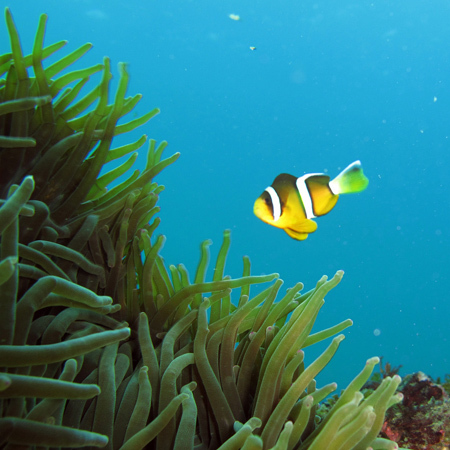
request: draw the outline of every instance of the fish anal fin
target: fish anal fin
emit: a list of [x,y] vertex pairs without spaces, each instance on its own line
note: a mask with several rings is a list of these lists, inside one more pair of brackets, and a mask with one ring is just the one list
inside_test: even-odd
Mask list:
[[304,233],[298,232],[294,230],[289,228],[285,228],[284,231],[292,238],[296,240],[304,240],[308,237],[308,233]]

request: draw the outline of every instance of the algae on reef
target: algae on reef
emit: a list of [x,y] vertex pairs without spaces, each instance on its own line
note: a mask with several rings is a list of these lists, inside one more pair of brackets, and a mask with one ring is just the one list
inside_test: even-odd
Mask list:
[[[114,136],[137,128],[158,113],[157,109],[119,126],[116,122],[131,111],[142,96],[126,97],[128,75],[124,64],[119,65],[120,81],[114,100],[110,104],[109,83],[112,76],[109,59],[87,69],[68,72],[67,68],[91,48],[88,43],[45,68],[45,59],[65,45],[65,41],[44,47],[46,16],[41,16],[32,54],[24,56],[11,14],[6,8],[6,20],[11,42],[11,53],[0,56],[0,233],[1,239],[0,286],[0,445],[5,448],[80,447],[182,449],[252,449],[392,449],[397,444],[377,437],[387,408],[401,399],[395,392],[401,378],[386,378],[366,400],[360,390],[379,358],[371,358],[321,422],[315,423],[315,408],[337,386],[333,383],[317,389],[314,378],[332,358],[344,336],[340,333],[352,323],[348,320],[313,335],[311,329],[327,293],[341,281],[342,271],[329,280],[324,276],[311,291],[301,294],[301,282],[276,299],[282,284],[277,275],[251,276],[249,259],[244,259],[243,277],[234,279],[225,276],[225,262],[231,239],[226,231],[212,281],[205,281],[210,241],[202,243],[200,261],[193,283],[183,265],[166,267],[160,253],[165,237],[154,235],[159,222],[157,202],[161,189],[152,179],[180,156],[176,154],[162,160],[165,142],[158,145],[151,139],[145,169],[132,172],[126,180],[111,188],[118,176],[128,173],[147,136],[120,148],[111,148]],[[305,367],[303,348],[335,335],[325,352]],[[101,83],[83,96],[82,91],[91,74],[101,72]],[[131,154],[125,162],[102,176],[100,172],[109,162]],[[249,287],[263,282],[272,284],[252,298]]]

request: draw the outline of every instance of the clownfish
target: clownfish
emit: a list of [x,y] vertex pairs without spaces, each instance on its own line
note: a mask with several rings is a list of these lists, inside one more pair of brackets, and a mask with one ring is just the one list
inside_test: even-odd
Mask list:
[[355,161],[342,171],[337,177],[330,181],[330,177],[325,174],[306,174],[298,178],[288,174],[281,174],[276,177],[271,186],[267,187],[263,193],[256,200],[254,206],[254,214],[265,223],[282,229],[292,238],[298,240],[304,240],[317,229],[317,224],[312,219],[329,213],[335,206],[340,194],[362,192],[368,185],[369,181],[363,172],[360,161]]

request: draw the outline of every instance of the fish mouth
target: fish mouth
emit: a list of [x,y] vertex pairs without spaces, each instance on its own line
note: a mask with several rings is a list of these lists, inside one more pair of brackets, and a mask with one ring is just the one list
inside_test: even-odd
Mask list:
[[267,215],[267,211],[265,211],[261,204],[257,199],[254,204],[253,211],[253,212],[257,218],[258,217],[261,220],[267,223],[267,219],[264,217]]
[[272,216],[272,212],[270,211],[265,203],[266,202],[260,201],[259,199],[255,201],[253,209],[255,216],[265,223],[271,225],[276,226]]

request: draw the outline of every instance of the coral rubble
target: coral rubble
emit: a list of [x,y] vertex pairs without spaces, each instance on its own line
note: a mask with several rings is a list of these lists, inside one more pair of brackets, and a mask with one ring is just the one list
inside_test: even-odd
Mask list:
[[450,445],[450,401],[448,395],[441,385],[434,382],[422,372],[406,376],[399,388],[404,396],[403,402],[396,405],[387,411],[381,434],[403,446],[406,446],[414,450],[430,450],[447,449]]

